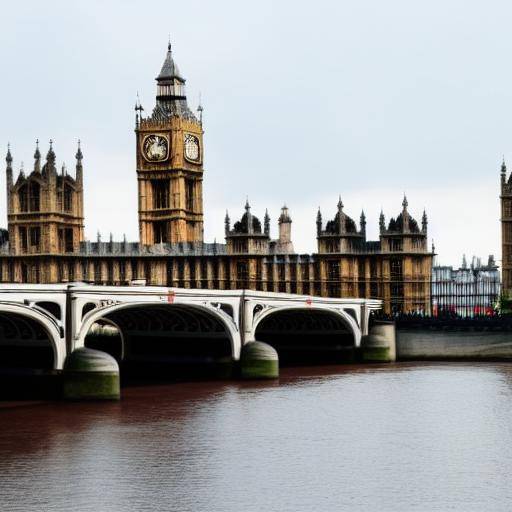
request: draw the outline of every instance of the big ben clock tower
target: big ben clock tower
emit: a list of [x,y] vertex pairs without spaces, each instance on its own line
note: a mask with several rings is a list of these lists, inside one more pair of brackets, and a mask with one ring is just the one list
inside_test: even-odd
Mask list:
[[157,83],[156,105],[151,116],[146,118],[139,116],[142,109],[138,104],[136,121],[138,200],[140,242],[143,246],[161,243],[203,242],[203,208],[202,195],[203,159],[202,124],[188,107],[185,91],[185,80],[181,75],[173,59],[170,44],[160,73],[156,79]]

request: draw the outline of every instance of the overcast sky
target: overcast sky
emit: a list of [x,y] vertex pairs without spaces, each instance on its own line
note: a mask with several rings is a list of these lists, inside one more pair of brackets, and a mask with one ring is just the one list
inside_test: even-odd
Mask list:
[[[424,206],[429,216],[429,239],[434,238],[440,263],[459,265],[462,254],[483,256],[493,253],[500,259],[499,207],[499,169],[503,155],[512,162],[512,135],[509,124],[512,107],[511,33],[512,3],[505,1],[296,1],[111,1],[45,1],[3,2],[0,35],[1,92],[0,139],[3,155],[10,141],[16,169],[23,163],[30,171],[37,137],[44,156],[52,137],[58,161],[73,169],[77,138],[81,138],[84,155],[86,236],[93,240],[97,233],[138,239],[133,105],[138,91],[147,113],[154,107],[155,80],[166,54],[167,39],[170,33],[175,59],[187,81],[189,104],[195,108],[201,92],[204,106],[205,150],[204,200],[206,241],[223,240],[223,220],[226,208],[234,221],[242,214],[246,195],[258,217],[268,208],[272,221],[272,234],[276,237],[279,209],[285,201],[294,220],[292,233],[297,252],[310,252],[316,249],[315,222],[317,208],[321,205],[324,221],[334,216],[339,193],[349,215],[358,220],[362,208],[367,214],[369,239],[378,238],[378,216],[382,206],[387,219],[399,213],[404,192],[408,196],[410,212],[420,221]],[[0,204],[0,225],[6,225],[5,194]],[[5,174],[1,172],[0,187],[5,191]]]

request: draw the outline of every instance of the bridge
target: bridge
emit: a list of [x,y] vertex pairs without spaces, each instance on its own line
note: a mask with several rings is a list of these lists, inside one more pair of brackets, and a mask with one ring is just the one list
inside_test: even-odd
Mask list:
[[338,356],[359,350],[363,338],[368,336],[370,313],[381,308],[381,301],[369,299],[339,299],[243,290],[211,290],[137,286],[113,287],[76,283],[57,285],[0,284],[0,371],[21,369],[43,371],[62,370],[69,355],[84,347],[108,353],[120,364],[134,368],[148,364],[188,364],[235,363],[240,360],[244,347],[255,341],[271,345],[283,360],[324,355],[331,362],[338,362]]
[[[79,284],[59,285],[31,285],[1,284],[0,292],[0,365],[37,363],[43,368],[62,369],[66,356],[74,350],[87,345],[89,338],[93,338],[98,325],[115,327],[119,333],[118,359],[143,358],[153,351],[163,358],[176,360],[213,359],[224,356],[238,361],[243,344],[255,340],[264,341],[275,347],[278,351],[359,347],[362,336],[367,334],[370,312],[381,308],[381,301],[368,299],[334,299],[277,293],[240,290],[228,291],[136,286],[114,287]],[[176,353],[171,350],[166,345],[172,345]]]

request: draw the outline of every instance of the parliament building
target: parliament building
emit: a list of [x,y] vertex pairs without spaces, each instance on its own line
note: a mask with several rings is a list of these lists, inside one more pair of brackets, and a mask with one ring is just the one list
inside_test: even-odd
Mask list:
[[405,196],[397,216],[386,221],[384,214],[380,213],[378,241],[367,241],[365,216],[362,212],[358,224],[346,213],[341,198],[326,221],[319,210],[316,218],[317,252],[313,254],[295,253],[292,238],[292,219],[287,206],[283,207],[278,218],[278,238],[273,240],[270,235],[270,218],[266,211],[262,222],[252,211],[248,201],[239,220],[233,221],[225,214],[225,243],[206,243],[203,238],[203,163],[204,159],[202,107],[195,113],[189,108],[185,92],[185,82],[176,65],[169,45],[163,66],[157,78],[156,104],[151,115],[144,117],[141,105],[136,104],[136,175],[138,186],[139,242],[105,240],[85,241],[84,236],[83,185],[83,153],[78,143],[74,176],[56,168],[56,156],[51,142],[44,161],[36,143],[33,170],[21,170],[14,176],[12,155],[9,147],[6,159],[8,233],[0,233],[0,280],[4,282],[27,283],[55,283],[79,281],[107,285],[121,285],[144,281],[149,285],[192,288],[245,289],[337,297],[383,298],[385,313],[414,311],[430,313],[432,264],[434,249],[430,250],[427,241],[427,218],[424,212],[420,225],[409,213]]

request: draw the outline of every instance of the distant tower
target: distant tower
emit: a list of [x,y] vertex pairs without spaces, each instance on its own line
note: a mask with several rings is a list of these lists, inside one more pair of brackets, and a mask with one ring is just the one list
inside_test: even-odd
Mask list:
[[507,178],[507,169],[504,159],[501,166],[500,178],[501,188],[500,200],[501,204],[501,232],[502,254],[502,289],[505,294],[512,295],[512,175]]
[[245,212],[240,220],[234,223],[231,229],[229,218],[227,214],[225,220],[225,235],[228,254],[268,254],[270,242],[269,234],[265,226],[269,224],[269,220],[266,213],[263,230],[260,220],[252,214],[248,199],[245,205]]
[[[137,171],[139,203],[138,207],[140,240],[143,245],[150,245],[158,243],[203,242],[203,204],[202,191],[203,169],[203,131],[201,122],[188,107],[185,91],[185,80],[181,75],[173,59],[170,43],[160,74],[156,77],[157,85],[156,105],[151,116],[147,118],[137,115],[135,131],[136,135]],[[142,107],[138,104],[138,113],[142,113]]]
[[286,205],[284,205],[281,210],[280,216],[278,220],[279,227],[278,252],[285,254],[289,254],[294,252],[293,244],[291,237],[291,232],[292,220],[290,216],[289,211]]
[[22,168],[17,179],[13,184],[12,167],[12,157],[9,150],[6,160],[7,168],[8,222],[10,251],[12,255],[33,254],[58,254],[78,252],[80,244],[83,240],[84,218],[83,212],[82,153],[79,145],[77,153],[76,179],[64,172],[58,174],[56,167],[56,157],[51,140],[45,163],[41,168],[41,157],[38,141],[35,149],[33,171],[25,173]]
[[365,240],[366,232],[366,220],[363,213],[360,218],[361,224],[359,232],[355,221],[344,212],[344,205],[340,196],[337,206],[337,212],[332,220],[328,220],[324,228],[322,224],[322,218],[319,210],[317,216],[316,224],[317,228],[317,235],[318,253],[330,253],[334,254],[349,253],[361,248]]

